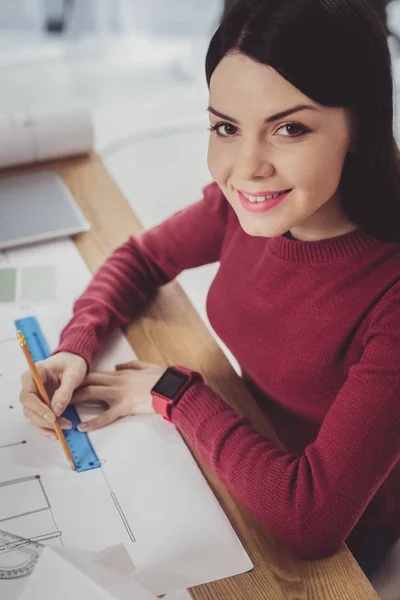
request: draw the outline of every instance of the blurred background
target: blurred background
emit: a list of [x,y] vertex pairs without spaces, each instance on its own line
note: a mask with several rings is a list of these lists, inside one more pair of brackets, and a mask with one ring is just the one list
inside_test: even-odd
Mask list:
[[[201,188],[210,181],[206,163],[207,136],[207,91],[204,74],[204,59],[207,46],[224,10],[224,0],[0,0],[0,112],[17,112],[29,109],[64,108],[82,106],[90,109],[95,125],[96,149],[144,226],[150,228],[177,210],[201,197]],[[392,56],[395,87],[395,134],[399,141],[397,89],[400,84],[400,0],[392,0],[388,5],[382,0],[390,34],[388,40]],[[206,323],[205,300],[208,288],[216,270],[215,264],[181,274],[179,281]]]

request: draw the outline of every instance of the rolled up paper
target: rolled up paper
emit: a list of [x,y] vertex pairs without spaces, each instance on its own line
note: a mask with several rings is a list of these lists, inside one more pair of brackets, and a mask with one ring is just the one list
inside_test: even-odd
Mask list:
[[55,111],[29,111],[17,114],[0,114],[0,168],[8,167],[86,154],[92,150],[94,145],[94,139],[93,124],[90,112],[84,109],[66,109]]

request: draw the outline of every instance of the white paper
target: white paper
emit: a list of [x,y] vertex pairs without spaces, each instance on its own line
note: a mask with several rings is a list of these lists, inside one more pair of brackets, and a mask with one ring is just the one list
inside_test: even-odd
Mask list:
[[179,591],[174,591],[169,593],[163,597],[163,600],[192,600],[191,596],[190,595],[187,590],[177,590]]
[[[113,569],[98,562],[98,557],[95,553],[46,547],[43,552],[39,561],[32,574],[27,581],[18,600],[53,600],[56,596],[58,600],[70,600],[74,598],[85,600],[156,600],[156,597],[143,588],[131,577],[124,576]],[[120,553],[121,551],[118,547],[115,552]]]
[[[59,264],[58,281],[58,297],[64,297],[64,303],[51,306],[9,306],[0,308],[0,529],[59,548],[65,546],[94,552],[123,542],[137,569],[135,579],[155,596],[179,589],[184,589],[250,570],[253,565],[177,430],[159,416],[139,416],[123,419],[106,428],[89,434],[103,468],[77,474],[70,470],[59,443],[39,436],[24,417],[18,400],[21,373],[26,370],[26,363],[16,340],[13,320],[22,316],[36,315],[50,347],[55,348],[61,330],[71,316],[73,299],[81,293],[90,280],[90,275],[72,243],[61,241],[3,254],[7,264],[46,264],[50,255],[53,264]],[[123,336],[117,331],[95,363],[98,369],[114,370],[116,363],[128,361],[135,358],[131,348]],[[0,597],[5,600],[2,591],[5,587],[0,578]],[[91,412],[87,410],[80,416],[86,418]]]
[[90,112],[85,109],[74,108],[55,111],[30,111],[19,114],[0,114],[0,133],[2,141],[0,149],[0,168],[77,155],[88,153],[93,148],[94,142],[93,124]]

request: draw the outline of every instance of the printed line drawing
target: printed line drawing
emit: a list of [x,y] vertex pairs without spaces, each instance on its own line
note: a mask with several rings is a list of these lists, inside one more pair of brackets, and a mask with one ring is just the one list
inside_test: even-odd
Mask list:
[[31,572],[39,557],[42,546],[40,542],[58,539],[60,544],[63,545],[61,532],[58,528],[53,516],[50,502],[40,475],[26,477],[0,482],[0,505],[1,509],[0,520],[1,528],[5,527],[7,531],[0,529],[0,579],[7,579],[25,576]]
[[39,512],[47,510],[51,510],[51,506],[39,475],[29,477],[21,478],[4,482],[0,482],[0,504],[2,507],[2,514],[0,521],[1,522],[30,515]]
[[43,546],[39,543],[35,541],[23,538],[0,529],[0,579],[13,579],[23,577],[30,575],[40,556]]
[[[115,505],[120,517],[129,537],[133,543],[137,541],[133,533],[129,523],[116,496],[116,495],[112,489],[103,469],[101,469],[102,474],[106,484],[108,488],[112,499]],[[106,461],[100,459],[101,463],[105,465]]]
[[23,440],[23,441],[11,443],[3,445],[0,445],[0,450],[6,448],[14,447],[15,446],[22,445],[26,444],[26,440]]
[[[59,538],[61,545],[63,545],[61,532],[57,526],[51,509],[51,505],[40,476],[36,475],[3,482],[0,482],[0,523],[19,521],[16,533],[21,535],[23,539],[27,539],[31,541],[44,541]],[[103,469],[100,470],[122,523],[132,543],[137,541],[128,520],[118,499],[109,482]],[[0,450],[26,443],[25,439],[22,441],[0,446]],[[38,514],[42,517],[40,527],[37,518]],[[106,464],[106,460],[101,460],[102,465]],[[0,554],[0,571],[2,566]],[[35,527],[31,524],[34,519]]]
[[111,492],[111,496],[117,509],[121,519],[128,534],[132,542],[133,542],[137,541],[133,534],[129,524],[115,494]]

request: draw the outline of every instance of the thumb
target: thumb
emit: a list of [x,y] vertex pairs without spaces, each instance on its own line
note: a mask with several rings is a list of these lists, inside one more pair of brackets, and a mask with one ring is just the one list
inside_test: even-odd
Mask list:
[[79,378],[73,370],[66,369],[62,376],[61,380],[60,385],[53,395],[52,402],[52,408],[56,416],[60,416],[65,410],[71,401],[72,395],[75,390],[79,385],[80,381]]
[[115,369],[118,371],[130,369],[137,370],[142,370],[147,368],[151,365],[150,364],[143,361],[138,360],[132,361],[125,363],[116,364]]

